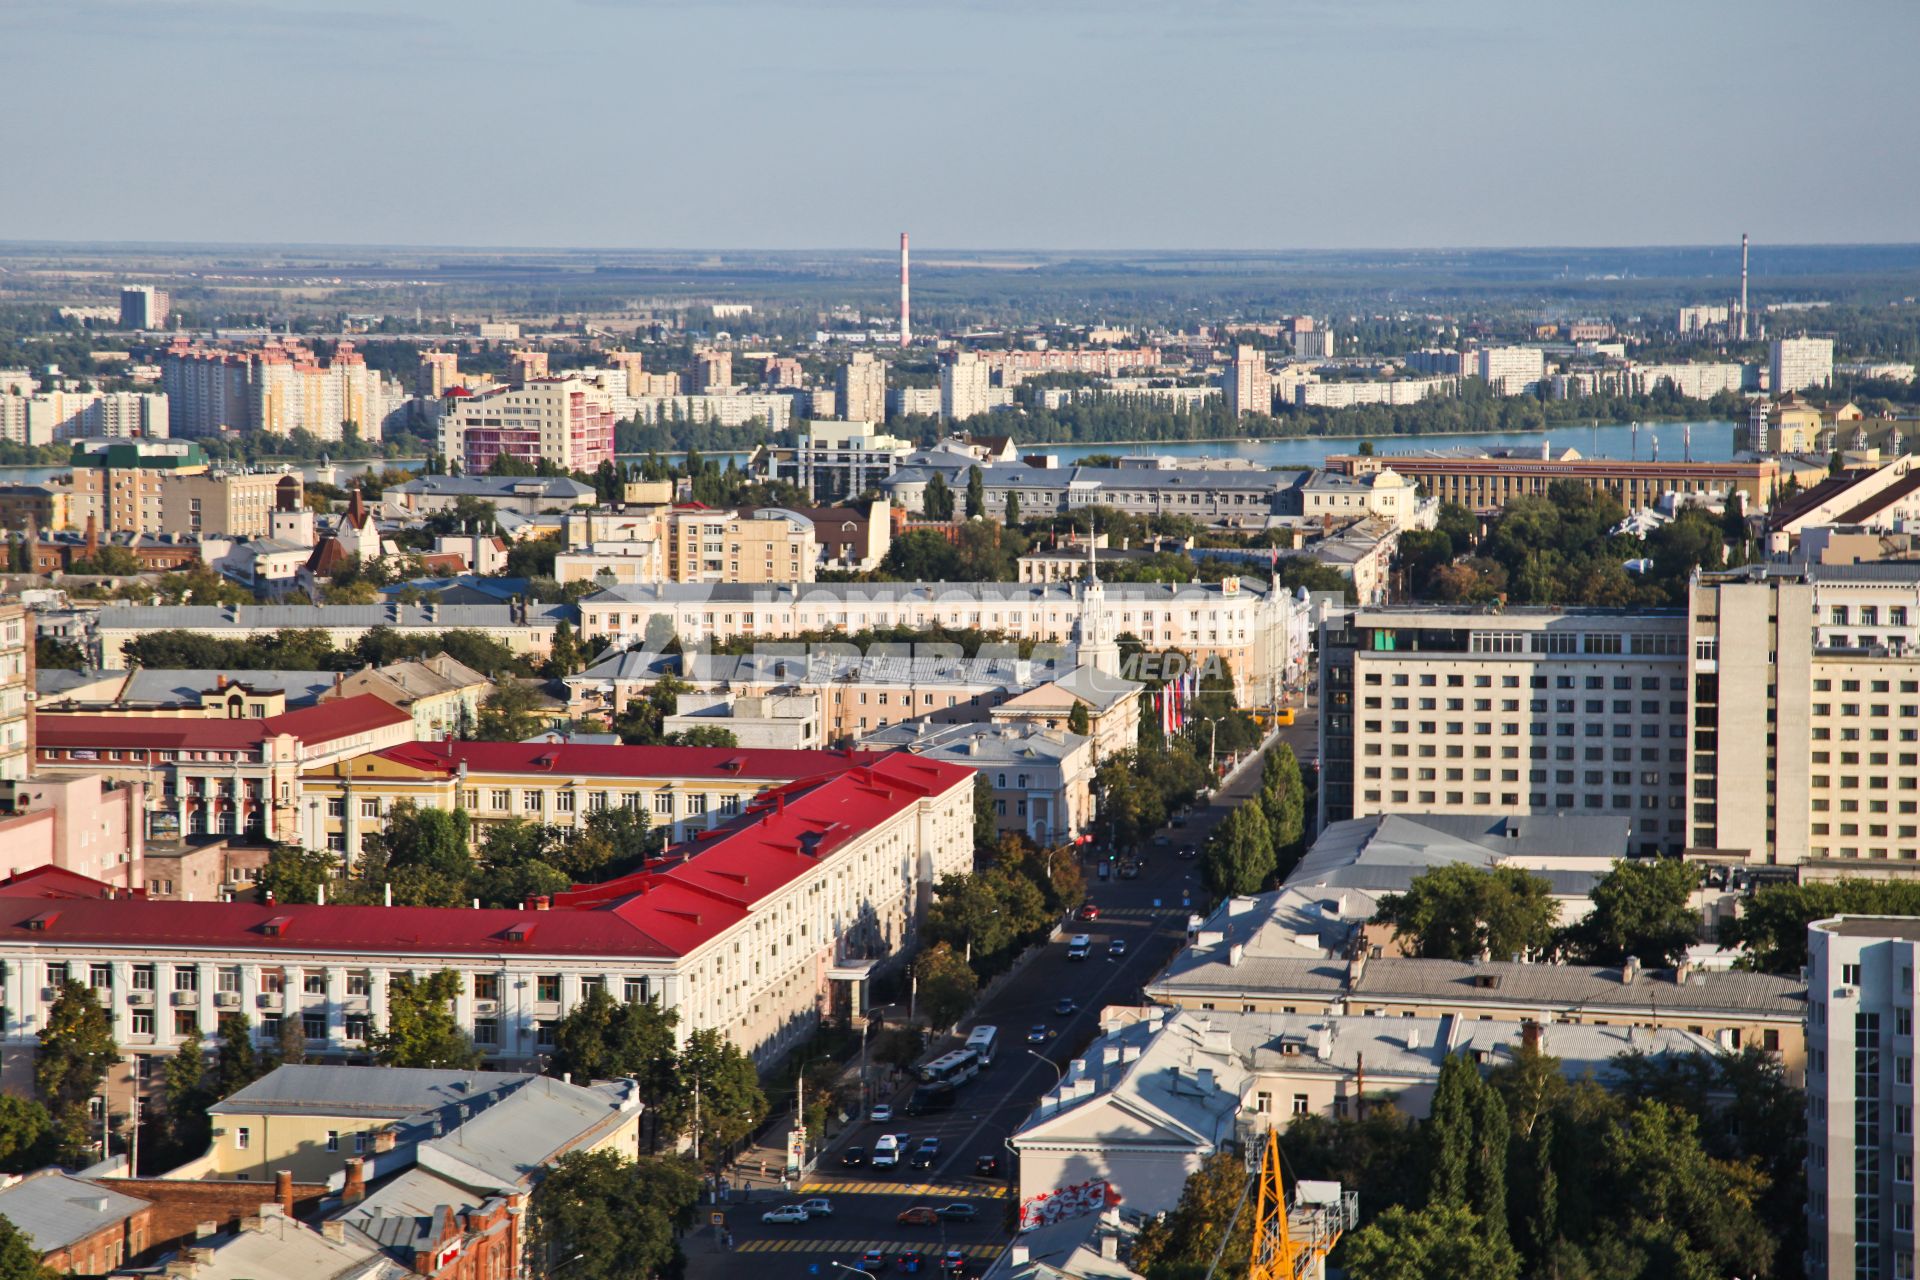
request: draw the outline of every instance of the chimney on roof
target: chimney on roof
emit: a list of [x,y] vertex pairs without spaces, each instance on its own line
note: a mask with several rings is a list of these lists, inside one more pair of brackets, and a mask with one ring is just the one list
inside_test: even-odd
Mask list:
[[338,1243],[345,1243],[345,1222],[340,1219],[331,1219],[322,1223],[321,1228],[324,1238],[331,1242]]
[[275,1172],[275,1197],[283,1212],[290,1217],[294,1215],[294,1199],[293,1176],[291,1171],[282,1169]]
[[1631,985],[1639,975],[1640,963],[1637,956],[1630,955],[1623,964],[1621,972],[1621,981],[1623,985]]
[[1525,1049],[1535,1051],[1539,1050],[1541,1041],[1541,1028],[1539,1023],[1532,1019],[1522,1021],[1521,1032],[1522,1044]]
[[1009,1260],[1011,1267],[1018,1268],[1028,1265],[1030,1254],[1029,1246],[1024,1243],[1015,1243],[1010,1247]]
[[[345,1166],[345,1181],[341,1198],[343,1206],[351,1206],[365,1199],[366,1194],[364,1160],[358,1157],[347,1159]],[[289,1213],[291,1213],[291,1203],[289,1198]],[[290,1181],[288,1195],[291,1196]]]
[[1119,1256],[1119,1237],[1116,1231],[1109,1230],[1102,1233],[1100,1240],[1100,1253],[1102,1258],[1106,1260],[1117,1260]]
[[216,691],[220,691],[225,689],[228,682],[225,673],[216,674]]
[[550,895],[537,895],[533,901],[533,910],[543,912],[551,910],[552,899]]
[[378,1130],[373,1136],[372,1148],[374,1155],[388,1153],[394,1150],[397,1139],[397,1131],[391,1127]]

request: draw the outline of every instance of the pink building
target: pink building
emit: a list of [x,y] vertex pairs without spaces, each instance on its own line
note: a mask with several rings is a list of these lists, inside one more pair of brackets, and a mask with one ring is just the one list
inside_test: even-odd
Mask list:
[[0,811],[10,790],[12,802],[10,811],[0,812],[0,877],[12,876],[31,869],[49,865],[123,889],[143,888],[144,831],[145,786],[137,781],[115,781],[96,773],[65,777],[46,777],[0,784]]

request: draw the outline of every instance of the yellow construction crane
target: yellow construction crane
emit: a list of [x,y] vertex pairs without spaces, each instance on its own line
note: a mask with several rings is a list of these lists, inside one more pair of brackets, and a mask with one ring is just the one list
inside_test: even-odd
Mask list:
[[1308,1183],[1315,1193],[1310,1199],[1296,1195],[1294,1203],[1288,1202],[1276,1129],[1267,1129],[1259,1165],[1252,1173],[1209,1269],[1206,1280],[1211,1280],[1250,1196],[1254,1201],[1255,1215],[1251,1239],[1249,1280],[1323,1280],[1327,1257],[1348,1226],[1356,1208],[1354,1197],[1343,1195],[1337,1183]]

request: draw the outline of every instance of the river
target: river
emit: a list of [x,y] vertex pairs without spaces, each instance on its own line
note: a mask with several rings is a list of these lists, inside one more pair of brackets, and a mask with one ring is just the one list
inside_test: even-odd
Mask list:
[[[1543,432],[1502,432],[1441,435],[1367,437],[1378,454],[1469,448],[1515,447],[1535,450],[1547,445],[1557,452],[1571,447],[1585,457],[1649,459],[1657,442],[1661,460],[1726,461],[1732,457],[1735,424],[1729,421],[1703,421],[1691,423],[1642,424],[1636,433],[1630,425],[1562,426]],[[1182,457],[1228,457],[1246,459],[1264,466],[1319,467],[1328,454],[1352,452],[1360,446],[1361,438],[1315,436],[1247,441],[1134,442],[1117,444],[1030,445],[1029,452],[1054,454],[1069,462],[1091,454],[1149,454]],[[0,483],[37,484],[69,472],[69,466],[0,466]],[[331,464],[337,480],[346,480],[372,469],[420,467],[424,459],[400,460],[343,461]],[[706,453],[715,462],[745,461],[743,453]],[[309,480],[316,478],[320,464],[306,463],[296,468]],[[645,455],[621,455],[623,461],[640,461]],[[1690,455],[1686,444],[1687,428],[1691,427]]]

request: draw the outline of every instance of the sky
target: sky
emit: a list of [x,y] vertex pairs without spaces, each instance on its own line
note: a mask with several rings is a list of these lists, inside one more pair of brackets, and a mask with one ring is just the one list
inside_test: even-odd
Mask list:
[[1166,0],[0,0],[0,110],[25,148],[0,186],[0,239],[734,249],[885,248],[905,229],[923,249],[1260,249],[1697,244],[1752,237],[1770,243],[1909,242],[1920,238],[1920,112],[1911,89],[1920,8],[1909,0]]

